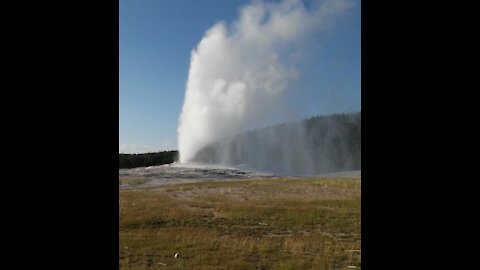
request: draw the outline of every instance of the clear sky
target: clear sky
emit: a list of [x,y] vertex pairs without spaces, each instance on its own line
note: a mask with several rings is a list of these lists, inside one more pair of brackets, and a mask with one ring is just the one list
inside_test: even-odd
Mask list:
[[[243,0],[120,0],[119,44],[120,54],[119,78],[120,76],[119,153],[136,153],[177,149],[177,122],[182,108],[191,52],[196,46],[206,31],[218,21],[229,23],[237,19],[238,9],[251,1]],[[305,91],[305,116],[343,112],[360,111],[360,1],[357,1],[355,8],[349,11],[332,26],[330,30],[319,35],[318,42],[311,45],[312,51],[299,69],[302,78],[294,84]],[[304,1],[308,9],[311,1]]]

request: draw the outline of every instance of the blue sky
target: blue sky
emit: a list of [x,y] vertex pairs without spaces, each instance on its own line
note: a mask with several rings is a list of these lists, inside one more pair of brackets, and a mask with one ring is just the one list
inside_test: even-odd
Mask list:
[[[178,118],[182,107],[189,66],[190,54],[207,30],[217,22],[222,20],[229,23],[237,19],[238,8],[251,1],[237,0],[120,0],[119,45],[120,107],[119,118],[119,152],[126,153],[171,150],[177,149],[176,131]],[[294,85],[304,90],[305,116],[341,112],[360,111],[360,0],[356,6],[336,22],[333,27],[326,32],[322,32],[310,46],[310,50],[299,69],[302,77]],[[306,1],[307,8],[310,1]]]

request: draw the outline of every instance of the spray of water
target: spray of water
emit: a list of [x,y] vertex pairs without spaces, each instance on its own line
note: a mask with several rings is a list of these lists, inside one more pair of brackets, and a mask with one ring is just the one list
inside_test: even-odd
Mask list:
[[286,0],[275,3],[256,1],[240,9],[238,20],[230,24],[220,21],[208,30],[196,48],[192,51],[190,66],[183,107],[179,120],[178,131],[179,162],[185,163],[193,159],[198,151],[211,142],[262,126],[270,124],[284,112],[288,110],[285,100],[286,93],[294,90],[289,88],[290,84],[298,75],[292,55],[301,54],[300,45],[313,34],[325,28],[337,16],[352,6],[353,2],[349,0],[335,0],[315,1],[311,8],[307,9],[301,0]]

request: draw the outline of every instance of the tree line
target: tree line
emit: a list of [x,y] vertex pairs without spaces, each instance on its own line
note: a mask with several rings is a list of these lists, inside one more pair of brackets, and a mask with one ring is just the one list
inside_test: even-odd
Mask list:
[[203,148],[196,154],[194,161],[218,164],[235,165],[246,165],[252,168],[284,174],[307,175],[312,175],[339,171],[360,170],[361,164],[361,112],[355,113],[345,113],[322,116],[317,116],[302,120],[254,130],[216,141]]
[[[360,170],[361,166],[361,112],[355,113],[346,113],[312,117],[304,120],[267,127],[243,133],[216,141],[202,148],[196,155],[193,161],[207,163],[233,165],[246,165],[252,168],[279,173],[304,175],[310,175],[330,172],[352,170]],[[178,159],[178,151],[164,151],[155,153],[135,154],[119,154],[119,169],[152,166],[172,163]]]
[[126,168],[130,168],[152,166],[172,163],[178,159],[178,151],[165,151],[161,152],[156,152],[137,154],[127,154],[119,153],[119,169]]

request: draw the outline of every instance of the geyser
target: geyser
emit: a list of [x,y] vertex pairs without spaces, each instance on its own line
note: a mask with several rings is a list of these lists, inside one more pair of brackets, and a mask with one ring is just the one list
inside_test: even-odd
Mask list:
[[336,0],[316,1],[308,11],[300,0],[286,0],[278,3],[269,3],[261,1],[255,1],[239,10],[239,19],[231,24],[219,22],[208,30],[198,45],[191,53],[190,67],[183,106],[178,125],[178,142],[180,162],[184,163],[193,159],[199,150],[214,141],[269,124],[287,111],[285,99],[286,93],[295,89],[290,89],[290,84],[298,75],[294,61],[301,52],[300,47],[310,36],[324,28],[330,20],[354,4],[350,0]]

